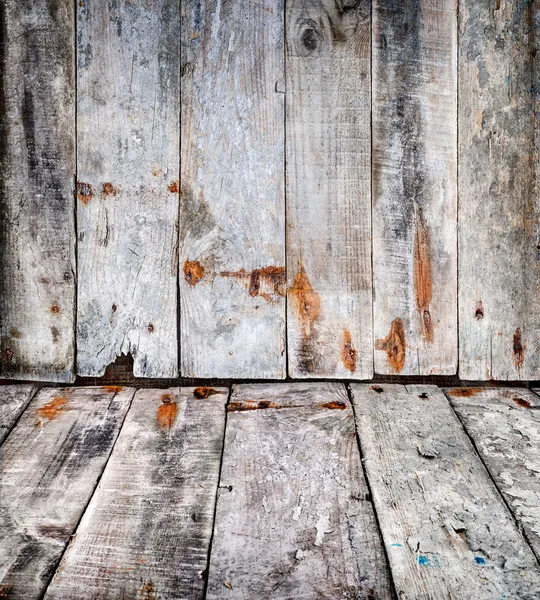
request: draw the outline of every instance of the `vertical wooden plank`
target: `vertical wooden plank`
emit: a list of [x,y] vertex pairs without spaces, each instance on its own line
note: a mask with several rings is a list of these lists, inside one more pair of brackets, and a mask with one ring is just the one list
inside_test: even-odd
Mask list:
[[464,379],[532,380],[540,378],[540,209],[538,182],[538,105],[539,75],[537,50],[540,33],[540,4],[537,0],[520,2],[501,0],[497,2],[462,0],[460,9],[459,76],[459,190],[460,194],[459,233],[460,376]]
[[287,261],[289,285],[288,302],[288,342],[289,374],[294,377],[372,378],[373,372],[372,290],[371,259],[371,0],[345,3],[334,0],[293,0],[287,3],[287,111]]
[[199,388],[174,388],[165,390],[140,390],[136,395],[104,474],[72,541],[45,596],[46,599],[77,600],[83,598],[202,599],[218,481],[224,430],[227,389]]
[[3,0],[0,4],[0,353],[0,377],[65,382],[73,381],[74,346],[75,256],[74,197],[75,149],[74,48],[74,6],[72,0]]
[[[0,387],[0,445],[2,444],[36,392],[36,386],[30,385],[4,385]],[[1,462],[0,464],[0,478],[1,476]]]
[[179,78],[180,58],[178,1],[156,0],[152,2],[109,2],[105,0],[83,0],[78,3],[78,175],[77,192],[79,252],[79,274],[77,331],[78,373],[83,376],[102,376],[108,364],[122,354],[133,354],[135,377],[175,377],[177,373],[177,248],[179,157]]
[[208,0],[185,0],[182,5],[182,103],[180,271],[182,374],[189,377],[285,378],[285,297],[284,173],[283,0],[262,0],[255,2]]
[[12,599],[29,600],[41,598],[59,560],[93,492],[114,444],[133,395],[133,390],[118,388],[42,389],[29,406],[1,448],[0,509],[0,596]]
[[373,243],[375,371],[382,374],[400,373],[406,375],[455,374],[457,365],[457,107],[457,71],[456,67],[457,31],[456,0],[373,0]]
[[339,384],[299,383],[293,384],[235,386],[228,408],[226,436],[210,563],[207,598],[245,600],[260,598],[310,600],[314,598],[352,598],[390,600],[392,595],[388,569],[360,461],[352,409],[344,386]]
[[540,596],[540,573],[537,560],[515,523],[443,392],[434,386],[361,385],[352,383],[353,401],[364,461],[398,597],[413,600],[452,598],[516,598],[532,600]]

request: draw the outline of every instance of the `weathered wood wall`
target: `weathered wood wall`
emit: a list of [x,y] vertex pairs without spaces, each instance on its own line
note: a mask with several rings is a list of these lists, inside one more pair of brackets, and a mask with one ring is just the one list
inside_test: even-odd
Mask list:
[[99,377],[119,355],[133,355],[135,375],[144,377],[305,378],[367,379],[375,375],[460,375],[463,379],[540,380],[540,201],[538,197],[538,92],[537,41],[540,23],[539,0],[261,0],[257,2],[198,0],[113,3],[102,0],[36,0],[32,3],[7,0],[0,7],[0,377],[70,382],[77,375]]

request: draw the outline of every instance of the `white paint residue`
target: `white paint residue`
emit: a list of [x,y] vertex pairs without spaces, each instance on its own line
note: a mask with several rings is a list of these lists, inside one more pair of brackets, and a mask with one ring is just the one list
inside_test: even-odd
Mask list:
[[321,547],[324,541],[324,535],[327,533],[331,533],[332,529],[329,529],[330,523],[328,514],[320,516],[317,522],[316,527],[317,533],[316,535],[315,546]]

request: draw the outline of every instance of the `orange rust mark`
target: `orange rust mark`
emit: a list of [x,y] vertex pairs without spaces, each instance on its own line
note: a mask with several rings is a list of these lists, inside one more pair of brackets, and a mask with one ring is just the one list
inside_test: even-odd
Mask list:
[[513,349],[514,363],[517,369],[520,370],[524,363],[525,347],[522,343],[521,329],[517,328],[513,337]]
[[431,255],[430,236],[428,227],[422,215],[420,215],[415,234],[414,247],[414,276],[416,295],[416,304],[421,317],[423,336],[427,342],[433,343],[433,325],[430,310],[430,304],[432,300],[432,272]]
[[346,328],[344,331],[344,339],[342,347],[341,356],[342,361],[344,365],[350,372],[354,373],[356,369],[357,357],[357,352],[356,348],[352,345],[352,338],[350,333]]
[[57,304],[53,304],[50,308],[50,311],[54,314],[59,314],[61,310],[59,306]]
[[56,419],[58,415],[67,410],[66,406],[69,402],[68,398],[61,396],[56,396],[53,400],[37,410],[36,413],[38,416],[49,421],[52,421]]
[[[227,406],[228,412],[240,412],[270,409],[282,409],[305,408],[306,405],[302,404],[280,404],[273,401],[267,400],[256,401],[252,400],[246,400],[244,401],[231,401]],[[334,401],[324,402],[315,404],[317,408],[332,409],[342,410],[347,408],[347,404],[339,399]]]
[[174,180],[168,185],[168,189],[170,193],[178,193],[179,191],[179,187],[178,180]]
[[448,393],[452,396],[457,397],[471,397],[482,391],[482,388],[470,388],[463,387],[459,388],[450,389]]
[[405,365],[406,351],[406,343],[404,329],[402,321],[400,318],[395,318],[392,323],[390,331],[387,337],[377,341],[375,346],[376,350],[386,351],[388,363],[389,363],[395,373],[400,373]]
[[177,402],[173,401],[172,397],[168,394],[163,394],[161,398],[163,404],[158,409],[156,415],[158,426],[162,429],[171,429],[176,420],[178,408]]
[[216,395],[221,393],[220,391],[213,389],[215,388],[205,387],[197,387],[196,389],[195,387],[193,394],[195,398],[200,399],[205,399],[213,395]]
[[531,407],[531,403],[527,400],[519,397],[514,397],[513,400],[516,404],[520,406],[525,408],[529,408]]
[[107,182],[103,184],[102,189],[102,195],[105,196],[116,196],[119,191],[119,188],[114,186],[109,182]]
[[109,385],[105,385],[102,389],[106,392],[119,393],[123,390],[122,386]]
[[317,406],[321,408],[342,410],[347,408],[347,404],[345,402],[341,401],[329,401],[331,402],[321,403],[317,405]]
[[189,285],[194,286],[200,282],[204,278],[205,270],[198,260],[192,261],[187,260],[184,264],[183,269],[185,279]]
[[93,186],[88,183],[77,181],[76,187],[77,191],[77,197],[83,204],[87,205],[93,197],[94,193]]
[[320,297],[313,289],[306,274],[303,266],[301,266],[293,285],[290,290],[290,294],[295,303],[300,320],[302,329],[302,333],[305,338],[311,337],[314,325],[319,319],[321,315],[321,302]]
[[142,587],[139,596],[140,600],[156,600],[156,594],[154,586],[152,581],[147,581]]
[[236,272],[224,271],[219,274],[224,277],[245,281],[248,285],[248,289],[250,296],[255,297],[260,296],[269,302],[274,301],[276,296],[285,297],[286,272],[284,267],[267,266],[252,270],[251,273],[242,269]]

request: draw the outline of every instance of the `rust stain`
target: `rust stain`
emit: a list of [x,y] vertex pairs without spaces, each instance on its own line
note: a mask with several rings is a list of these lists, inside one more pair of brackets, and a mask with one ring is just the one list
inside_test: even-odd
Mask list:
[[270,302],[277,300],[281,297],[285,297],[286,273],[284,267],[266,266],[254,270],[250,272],[243,269],[234,272],[228,271],[220,272],[220,275],[227,278],[232,278],[246,282],[250,296],[255,297],[260,296]]
[[428,226],[421,214],[416,228],[414,244],[414,276],[417,308],[421,317],[423,336],[427,342],[433,343],[433,325],[430,310],[430,304],[432,300],[432,274],[431,253],[430,236]]
[[449,394],[454,397],[471,397],[482,391],[482,388],[470,388],[462,387],[460,388],[456,388],[449,390]]
[[170,193],[178,193],[179,191],[179,185],[178,180],[174,180],[168,185],[168,189]]
[[207,387],[197,387],[196,389],[195,387],[193,394],[195,398],[200,399],[206,399],[211,396],[214,395],[220,394],[221,392],[213,388]]
[[177,402],[173,401],[172,397],[168,394],[163,394],[161,398],[162,403],[159,407],[156,414],[157,423],[160,428],[170,430],[175,422],[176,421],[178,408]]
[[77,197],[83,204],[87,205],[93,197],[94,193],[93,186],[88,183],[77,181],[76,187],[77,191]]
[[11,597],[12,597],[12,593],[13,585],[7,584],[0,584],[0,599],[7,599]]
[[484,309],[483,304],[481,300],[479,300],[476,305],[475,314],[475,319],[478,320],[482,320],[484,316]]
[[56,396],[53,400],[37,410],[36,413],[38,416],[49,421],[55,420],[58,416],[58,415],[67,410],[67,405],[69,402],[69,398],[61,396]]
[[517,369],[520,370],[524,363],[525,347],[522,343],[521,329],[517,328],[513,337],[513,349],[514,363]]
[[119,393],[123,390],[122,386],[106,385],[101,388],[106,392]]
[[139,598],[141,600],[156,600],[156,592],[152,581],[147,581],[142,587],[140,591]]
[[147,326],[147,329],[150,334],[154,332],[155,328],[153,324],[154,323],[149,322]]
[[105,196],[116,196],[119,191],[118,187],[113,186],[113,184],[109,182],[107,182],[103,184],[102,189],[102,195]]
[[[282,409],[305,408],[306,404],[280,404],[273,401],[267,400],[256,401],[252,400],[245,400],[243,401],[231,401],[227,406],[228,412],[240,412],[260,410],[271,409]],[[334,401],[324,402],[315,404],[317,408],[340,410],[347,409],[347,404],[339,399]]]
[[60,308],[57,304],[53,304],[50,308],[51,313],[55,314],[59,314],[61,310]]
[[529,408],[531,407],[531,403],[527,400],[519,397],[514,397],[513,400],[516,404],[522,407]]
[[395,373],[400,373],[405,365],[406,351],[406,345],[405,334],[403,324],[401,318],[397,318],[392,321],[390,332],[387,337],[376,341],[375,349],[387,352],[387,360]]
[[341,401],[331,401],[329,402],[317,404],[318,407],[327,409],[331,409],[340,410],[347,409],[347,405],[345,402]]
[[189,285],[194,286],[200,282],[204,278],[205,270],[198,260],[192,261],[187,260],[184,264],[183,269],[185,279]]
[[346,328],[344,331],[344,337],[341,354],[341,358],[344,365],[349,371],[353,373],[356,371],[357,355],[357,349],[353,346],[350,332]]

